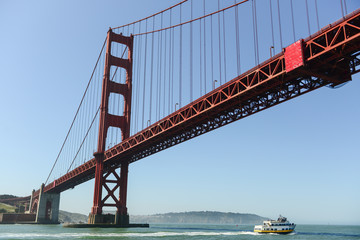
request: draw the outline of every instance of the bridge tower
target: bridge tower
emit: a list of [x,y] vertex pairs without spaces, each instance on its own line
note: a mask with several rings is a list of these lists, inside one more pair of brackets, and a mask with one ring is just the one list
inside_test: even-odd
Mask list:
[[[89,224],[109,223],[113,223],[120,226],[124,226],[129,225],[129,218],[126,205],[127,193],[128,161],[121,161],[120,168],[120,177],[116,171],[120,165],[109,166],[104,166],[104,156],[107,134],[109,127],[115,127],[120,128],[122,135],[122,141],[130,136],[131,99],[132,91],[132,75],[133,35],[129,37],[114,33],[110,29],[107,34],[107,46],[105,58],[104,75],[102,85],[102,93],[100,109],[100,117],[98,141],[98,146],[97,150],[94,154],[96,162],[94,195],[93,206],[88,221]],[[109,104],[109,98],[111,93],[116,94],[121,94],[124,98],[124,111],[122,116],[109,114],[108,110]],[[112,66],[126,69],[126,80],[125,84],[117,83],[110,80],[110,70]],[[128,50],[128,55],[127,59],[116,57],[111,54],[112,43],[125,44]],[[102,209],[105,207],[116,207],[116,215],[104,215]],[[114,196],[114,192],[119,190],[119,197]],[[107,191],[103,199],[103,188]],[[112,183],[112,190],[107,184]],[[111,181],[111,177],[116,179]]]

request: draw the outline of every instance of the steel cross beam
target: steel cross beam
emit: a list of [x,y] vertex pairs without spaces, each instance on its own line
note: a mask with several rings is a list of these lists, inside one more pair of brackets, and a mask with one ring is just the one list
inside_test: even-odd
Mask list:
[[[133,162],[172,146],[263,110],[281,103],[326,85],[334,87],[351,79],[351,75],[358,72],[360,44],[360,9],[302,41],[295,43],[284,49],[284,51],[196,100],[138,133],[126,139],[104,153],[104,173],[125,162]],[[62,191],[73,187],[94,177],[96,159],[92,159],[61,177],[45,187],[45,191]],[[286,55],[291,52],[293,48],[298,58],[293,65]]]

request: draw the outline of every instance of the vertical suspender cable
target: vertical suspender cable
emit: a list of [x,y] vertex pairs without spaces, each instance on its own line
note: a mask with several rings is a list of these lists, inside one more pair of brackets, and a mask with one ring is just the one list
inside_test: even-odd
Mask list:
[[[87,110],[86,117],[87,121],[86,122],[86,126],[88,126],[90,125],[89,120],[90,120],[88,116],[92,116],[91,111],[92,103],[91,98],[92,100],[91,91],[89,91],[88,95],[87,106]],[[79,164],[80,165],[86,161],[87,160],[91,160],[89,159],[91,158],[87,159],[89,143],[89,136],[90,138],[89,134],[86,138],[85,142],[83,158],[84,162],[80,161]],[[90,129],[89,130],[90,132]]]
[[279,27],[280,41],[281,49],[283,48],[282,35],[281,19],[281,14],[279,0],[277,0],[278,10],[278,17]]
[[160,97],[159,99],[160,93],[160,92],[159,69],[161,63],[160,60],[161,59],[160,54],[159,55],[161,45],[160,40],[160,33],[158,33],[158,50],[157,54],[158,58],[157,63],[157,84],[156,105],[156,117],[157,119],[159,115]]
[[[153,82],[153,71],[154,53],[154,33],[152,33],[151,36],[152,41],[151,42],[151,60],[150,67],[151,65],[150,74],[150,84],[149,88],[150,92],[149,111],[149,116],[148,120],[149,120],[151,124],[152,120],[152,116],[151,118],[152,112],[152,100]],[[152,18],[153,22],[153,32],[155,28],[155,17]]]
[[226,51],[226,36],[225,32],[226,34],[225,28],[226,24],[225,23],[225,11],[222,12],[223,16],[223,44],[224,54],[223,52],[224,60],[224,82],[228,81],[227,80],[226,71],[227,73],[226,64],[226,54],[227,56]]
[[210,19],[211,21],[210,20],[211,33],[210,31],[211,37],[210,36],[211,42],[211,44],[210,42],[211,46],[210,48],[211,50],[211,81],[212,83],[215,79],[214,78],[214,64],[213,49],[214,49],[213,42],[213,37],[214,39],[213,32],[213,15],[211,15]]
[[[179,53],[179,106],[181,109],[182,105],[181,103],[182,97],[182,25],[180,25],[180,35],[179,39],[180,43]],[[180,5],[180,23],[182,23],[182,5]]]
[[317,21],[317,26],[319,32],[320,29],[319,18],[318,11],[318,7],[317,0],[315,0],[315,9]]
[[[207,73],[206,75],[207,71],[206,66],[207,65],[206,58],[206,38],[207,40],[206,35],[206,17],[204,20],[204,28],[203,26],[204,30],[204,93],[206,94],[207,90],[206,92],[206,83]],[[203,0],[203,15],[204,17],[206,12],[205,7],[205,0]]]
[[[161,76],[162,68],[162,45],[163,31],[162,31],[158,34],[160,34],[160,39],[159,60],[160,58],[159,65],[159,98],[159,111],[158,120],[160,119],[161,111],[161,96],[162,90],[161,92],[162,86],[162,74]],[[162,29],[163,23],[163,17],[161,12],[161,24],[160,28]]]
[[[168,114],[172,113],[171,112],[171,108],[170,107],[172,106],[171,101],[171,94],[170,89],[171,91],[171,76],[172,68],[171,70],[172,61],[172,57],[171,53],[172,49],[172,29],[170,29],[169,33],[170,37],[169,44],[169,74],[168,79],[169,83],[168,90]],[[170,12],[169,21],[170,27],[172,23],[171,22],[172,15],[171,14],[171,9]]]
[[255,11],[255,4],[256,6],[255,0],[252,0],[252,12],[253,28],[253,37],[254,51],[254,55],[255,65],[258,65],[258,57],[257,59],[258,53],[257,55],[258,50],[258,46],[256,40],[257,36],[256,38],[256,28]]
[[[86,136],[85,145],[83,149],[83,154],[81,159],[80,158],[78,163],[80,166],[83,162],[80,160],[82,159],[84,159],[84,163],[86,160],[86,156],[88,144],[86,143],[88,143],[87,139],[88,139]],[[90,114],[91,95],[89,98],[88,96],[88,99],[86,103],[87,103],[84,107],[86,106],[86,113],[85,117],[87,121],[88,119],[87,115],[88,116],[92,116]],[[88,124],[88,121],[85,122],[86,126],[90,126]],[[90,92],[89,93],[90,95]]]
[[161,78],[160,74],[161,58],[161,39],[161,35],[162,31],[160,32],[158,32],[158,49],[157,54],[158,58],[157,65],[157,94],[158,100],[156,110],[156,115],[157,119],[160,115],[160,111],[161,97]]
[[[83,157],[80,159],[79,164],[80,165],[84,163],[85,163],[87,157],[88,149],[88,140],[89,134],[87,138],[86,136],[85,145],[83,149]],[[91,116],[90,111],[91,113],[91,108],[90,110],[91,104],[91,97],[92,96],[88,97],[87,104],[87,108],[86,112],[87,110],[86,116]],[[86,125],[88,126],[88,121],[86,121]],[[88,120],[88,117],[85,118]],[[80,160],[84,159],[83,160],[83,161]],[[90,91],[89,94],[90,96]]]
[[[147,35],[149,34],[146,34],[145,37],[145,51],[144,64],[143,87],[143,96],[142,113],[142,129],[144,129],[144,120],[145,112],[144,114],[145,108],[145,89],[146,85],[145,84],[146,74],[146,70],[147,50]],[[147,31],[147,20],[146,18],[145,27],[145,31]]]
[[163,101],[163,114],[165,117],[166,113],[166,83],[168,82],[166,78],[167,62],[167,30],[165,30],[164,37],[165,46],[164,47],[164,72],[163,76],[164,82],[163,90],[164,88]]
[[[134,127],[134,120],[136,117],[136,112],[134,110],[135,104],[135,98],[136,98],[135,94],[132,94],[132,98],[131,102],[134,103],[133,105],[132,103],[131,110],[132,114],[131,115],[130,136],[131,136],[135,133],[134,130],[133,125]],[[133,35],[135,32],[135,25],[137,24],[132,24],[133,27],[131,35]],[[135,82],[135,73],[133,76],[133,80],[134,80],[132,84],[134,86]],[[135,41],[134,40],[134,45],[135,45],[133,49],[137,49],[137,46]],[[133,72],[135,72],[134,63],[133,65]],[[134,93],[135,89],[135,88],[133,86],[132,90]],[[133,57],[134,59],[134,56]]]
[[344,2],[345,14],[348,14],[346,2],[346,0],[343,0]]
[[[131,95],[131,110],[132,116],[130,116],[130,136],[132,136],[134,132],[133,125],[134,125],[132,121],[135,116],[134,106],[135,104],[135,94],[132,94]],[[135,91],[134,85],[135,83],[135,75],[133,74],[132,91],[132,93]],[[129,36],[131,36],[135,31],[135,24],[132,24],[132,28],[131,32]],[[133,41],[133,49],[137,47],[135,41]],[[135,68],[133,63],[133,73]],[[134,57],[134,52],[133,54],[133,59]]]
[[[238,8],[239,7],[235,6],[235,25],[236,43],[236,47],[237,65],[237,75],[240,75],[241,70],[240,61],[240,46],[239,29],[239,23]],[[236,0],[234,0],[234,4],[236,4]]]
[[[190,66],[190,100],[192,103],[193,99],[193,88],[192,90],[193,82],[193,24],[194,23],[190,22],[190,32],[189,36],[190,42],[190,52],[189,56],[190,60],[189,62]],[[193,1],[191,1],[190,9],[190,13],[191,21],[193,18]]]
[[[101,96],[100,98],[101,93],[100,92],[102,79],[101,75],[102,76],[100,72],[100,67],[98,67],[98,71],[97,86],[98,86],[97,89],[97,95],[96,99],[99,101],[97,101],[98,103],[97,108],[100,108]],[[97,143],[96,141],[98,137],[98,131],[95,136],[95,141],[94,152],[98,151],[97,150]],[[101,116],[97,117],[97,126],[99,126],[100,117]],[[102,59],[105,57],[101,57],[100,61],[100,65],[99,66],[103,67],[102,63]]]
[[201,23],[202,19],[200,19],[199,24],[199,31],[200,29],[199,33],[200,37],[199,40],[200,40],[199,45],[199,49],[200,53],[199,56],[200,72],[199,71],[200,75],[200,82],[199,80],[200,88],[200,95],[203,95],[202,90],[203,90],[202,83],[202,76],[203,72],[202,67],[202,25]]
[[[95,115],[94,114],[94,109],[96,109],[96,96],[95,98],[96,94],[96,83],[95,85],[93,81],[93,84],[91,96],[91,110],[92,108],[91,116]],[[92,153],[93,153],[91,147],[91,143],[95,142],[94,141],[93,136],[93,134],[95,130],[94,129],[91,133],[89,141],[90,144],[89,145],[88,154],[89,152],[89,157],[91,157]]]
[[272,46],[275,50],[275,44],[274,35],[274,31],[273,24],[274,26],[273,19],[273,15],[272,4],[272,0],[269,0],[270,4],[270,20],[271,24],[272,38]]
[[[90,133],[89,131],[90,135],[89,134],[86,140],[84,157],[84,161],[82,162],[81,160],[80,165],[86,162],[87,159],[91,159],[92,158],[88,158],[90,150],[89,147],[89,141],[91,134],[91,130]],[[89,93],[88,106],[88,115],[86,116],[92,116],[91,112],[93,105],[92,107],[92,102],[93,96],[92,98],[92,93]],[[87,121],[87,125],[89,124]]]
[[[134,135],[137,131],[137,126],[136,128],[138,117],[137,107],[138,101],[138,82],[137,77],[138,79],[138,73],[139,61],[140,61],[137,57],[137,55],[140,50],[140,40],[141,36],[137,37],[134,37],[134,41],[136,44],[133,49],[134,49],[133,60],[133,81],[134,79],[133,86],[133,93],[134,101],[132,105],[133,109],[132,110],[132,119],[133,117],[132,125],[133,133]],[[136,34],[136,31],[134,31],[133,34]],[[140,32],[140,28],[139,26],[139,30]]]
[[256,36],[257,52],[257,63],[258,65],[260,60],[259,57],[259,47],[258,34],[258,30],[257,17],[257,13],[256,0],[254,0],[255,4],[255,20],[256,32]]
[[[136,100],[136,113],[137,111],[136,117],[136,121],[135,132],[139,132],[140,128],[139,123],[140,125],[140,103],[141,99],[140,95],[141,87],[141,74],[142,62],[140,57],[142,52],[143,42],[143,36],[139,36],[141,37],[138,37],[139,45],[139,49],[136,50],[138,51],[137,58],[137,75],[136,80],[137,84],[136,93],[137,97],[136,95],[137,102]],[[141,28],[141,23],[139,23],[139,32]]]
[[[134,126],[136,113],[135,110],[136,100],[135,102],[136,97],[134,93],[135,93],[136,86],[135,83],[135,79],[136,75],[135,74],[136,70],[134,62],[133,64],[133,70],[134,74],[133,75],[132,89],[133,95],[132,93],[131,103],[132,101],[131,112],[132,113],[131,116],[130,135],[131,137],[134,133]],[[137,42],[135,38],[133,44],[133,49],[137,49]],[[136,33],[135,32],[135,29],[133,27],[132,34]],[[133,59],[135,59],[134,53],[133,55]],[[136,24],[132,25],[135,26],[135,25]]]
[[[175,106],[174,105],[174,48],[175,50],[174,41],[174,28],[170,29],[172,30],[172,49],[171,47],[172,52],[171,56],[172,60],[171,59],[172,64],[171,69],[172,69],[171,76],[171,107]],[[170,21],[170,26],[171,24],[171,19]],[[171,10],[170,11],[171,13]]]
[[308,0],[305,1],[306,6],[307,20],[308,27],[308,31],[309,37],[311,35],[310,24],[309,12],[308,5]]
[[78,146],[78,142],[80,141],[80,137],[82,133],[81,131],[82,129],[82,125],[78,123],[82,120],[82,114],[83,108],[81,107],[80,109],[78,118],[76,120],[75,125],[76,123],[74,131],[71,133],[72,135],[71,139],[70,137],[71,154],[68,165],[70,165],[71,161],[71,158],[73,158],[75,150],[76,150],[76,146]]
[[[220,85],[222,85],[222,75],[221,58],[221,36],[220,31],[221,33],[220,28],[220,14],[218,14],[218,30],[219,34],[218,32],[219,49],[219,65]],[[220,0],[218,0],[218,10],[220,10]]]
[[[136,121],[135,132],[138,132],[139,130],[138,123],[139,125],[140,115],[140,105],[140,85],[141,61],[142,63],[140,56],[142,49],[142,40],[143,36],[139,36],[137,37],[139,44],[138,42],[137,57],[137,61],[135,61],[133,62],[137,64],[137,68],[136,87],[136,113],[137,111],[136,117]],[[141,22],[139,22],[139,32],[141,32]]]
[[293,5],[293,0],[290,0],[291,12],[292,21],[293,35],[293,39],[294,43],[296,41],[295,32],[294,16]]

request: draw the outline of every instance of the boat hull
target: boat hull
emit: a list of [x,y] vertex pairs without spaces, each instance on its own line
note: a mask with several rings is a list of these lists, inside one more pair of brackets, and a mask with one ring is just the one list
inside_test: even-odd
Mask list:
[[292,230],[254,230],[254,232],[261,233],[269,233],[284,234],[288,234],[294,231],[294,229],[290,229]]

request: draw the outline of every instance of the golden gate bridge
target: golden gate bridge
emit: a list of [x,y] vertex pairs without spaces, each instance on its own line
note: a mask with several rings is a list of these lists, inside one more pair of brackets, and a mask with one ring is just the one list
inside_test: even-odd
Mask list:
[[[29,197],[7,200],[11,202],[28,202],[29,212],[34,214],[38,223],[57,223],[60,193],[95,178],[93,206],[89,218],[89,224],[113,223],[119,226],[129,226],[129,217],[127,209],[127,184],[129,164],[228,124],[322,87],[337,88],[350,81],[352,75],[359,72],[360,9],[348,11],[345,0],[339,1],[342,18],[320,29],[319,17],[322,7],[315,1],[289,1],[285,4],[272,0],[262,4],[254,0],[234,1],[225,6],[218,1],[197,1],[185,0],[153,15],[119,27],[110,28],[108,32],[89,81],[69,130],[44,184]],[[116,208],[116,216],[111,216],[103,214],[103,207]],[[314,24],[317,30],[310,29]],[[299,27],[295,22],[301,22]]]

